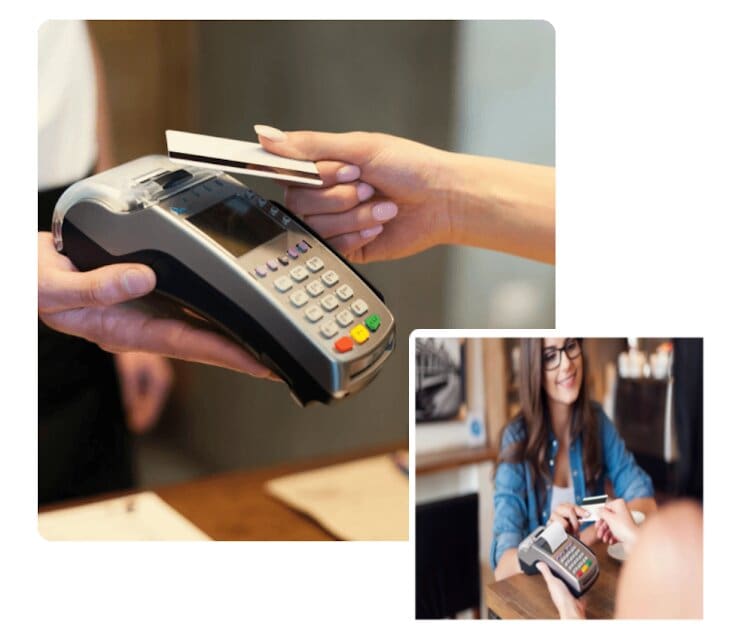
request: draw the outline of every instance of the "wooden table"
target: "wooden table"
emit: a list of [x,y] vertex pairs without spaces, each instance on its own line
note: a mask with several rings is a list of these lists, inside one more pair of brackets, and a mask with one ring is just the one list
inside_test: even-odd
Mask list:
[[[491,612],[501,619],[555,619],[559,617],[542,576],[538,575],[532,576],[518,574],[509,578],[485,586],[486,601]],[[592,587],[582,598],[586,604],[586,618],[591,619],[612,619],[614,612],[616,586],[621,564],[607,554],[607,545],[598,541],[591,546],[598,559],[600,574]]]
[[[214,540],[336,540],[332,535],[311,518],[290,508],[265,492],[264,485],[267,481],[287,474],[311,470],[325,466],[392,452],[407,448],[407,443],[402,442],[392,445],[278,465],[271,467],[218,474],[178,484],[161,487],[141,487],[138,491],[151,490]],[[86,500],[69,501],[46,506],[42,511],[77,505],[136,492],[132,491],[97,496]]]

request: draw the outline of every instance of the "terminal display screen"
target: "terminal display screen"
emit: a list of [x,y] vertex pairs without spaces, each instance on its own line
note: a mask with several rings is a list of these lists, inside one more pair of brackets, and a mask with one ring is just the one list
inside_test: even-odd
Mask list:
[[235,195],[192,216],[188,220],[217,242],[224,248],[237,257],[241,256],[286,231],[285,229],[252,203],[241,197]]

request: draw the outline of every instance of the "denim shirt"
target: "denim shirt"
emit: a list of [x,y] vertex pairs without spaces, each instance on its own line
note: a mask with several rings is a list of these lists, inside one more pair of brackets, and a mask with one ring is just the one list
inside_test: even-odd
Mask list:
[[[542,511],[538,511],[532,471],[527,463],[501,463],[496,470],[494,502],[495,511],[493,537],[490,557],[492,569],[496,567],[500,557],[506,549],[517,546],[525,536],[548,521],[552,490],[551,481],[547,481],[546,496]],[[647,473],[637,465],[633,455],[626,448],[614,425],[599,405],[595,405],[602,450],[603,471],[595,481],[594,494],[604,493],[605,476],[611,480],[615,495],[627,501],[643,497],[654,497],[653,485]],[[580,504],[586,495],[586,490],[582,456],[582,435],[570,445],[569,458],[576,504]],[[506,428],[501,446],[503,450],[514,443],[523,440],[526,435],[526,428],[521,417]],[[547,452],[550,473],[552,478],[559,444],[550,429],[548,435],[548,447]]]

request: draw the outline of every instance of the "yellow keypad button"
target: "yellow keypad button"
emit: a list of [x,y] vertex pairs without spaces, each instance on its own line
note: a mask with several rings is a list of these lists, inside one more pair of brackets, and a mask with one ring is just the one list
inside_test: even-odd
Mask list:
[[350,332],[350,334],[355,341],[359,344],[363,344],[369,337],[369,332],[364,325],[360,324],[353,328]]
[[581,572],[584,573],[588,572],[589,566],[588,564],[584,564],[581,568]]

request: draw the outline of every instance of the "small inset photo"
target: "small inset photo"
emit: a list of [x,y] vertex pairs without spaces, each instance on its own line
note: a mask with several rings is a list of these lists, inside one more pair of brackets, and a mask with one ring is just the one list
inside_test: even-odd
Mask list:
[[415,618],[420,619],[461,618],[518,619],[703,619],[703,339],[666,337],[634,338],[588,338],[553,335],[531,337],[509,332],[494,338],[423,330],[411,334],[411,415],[415,460]]

